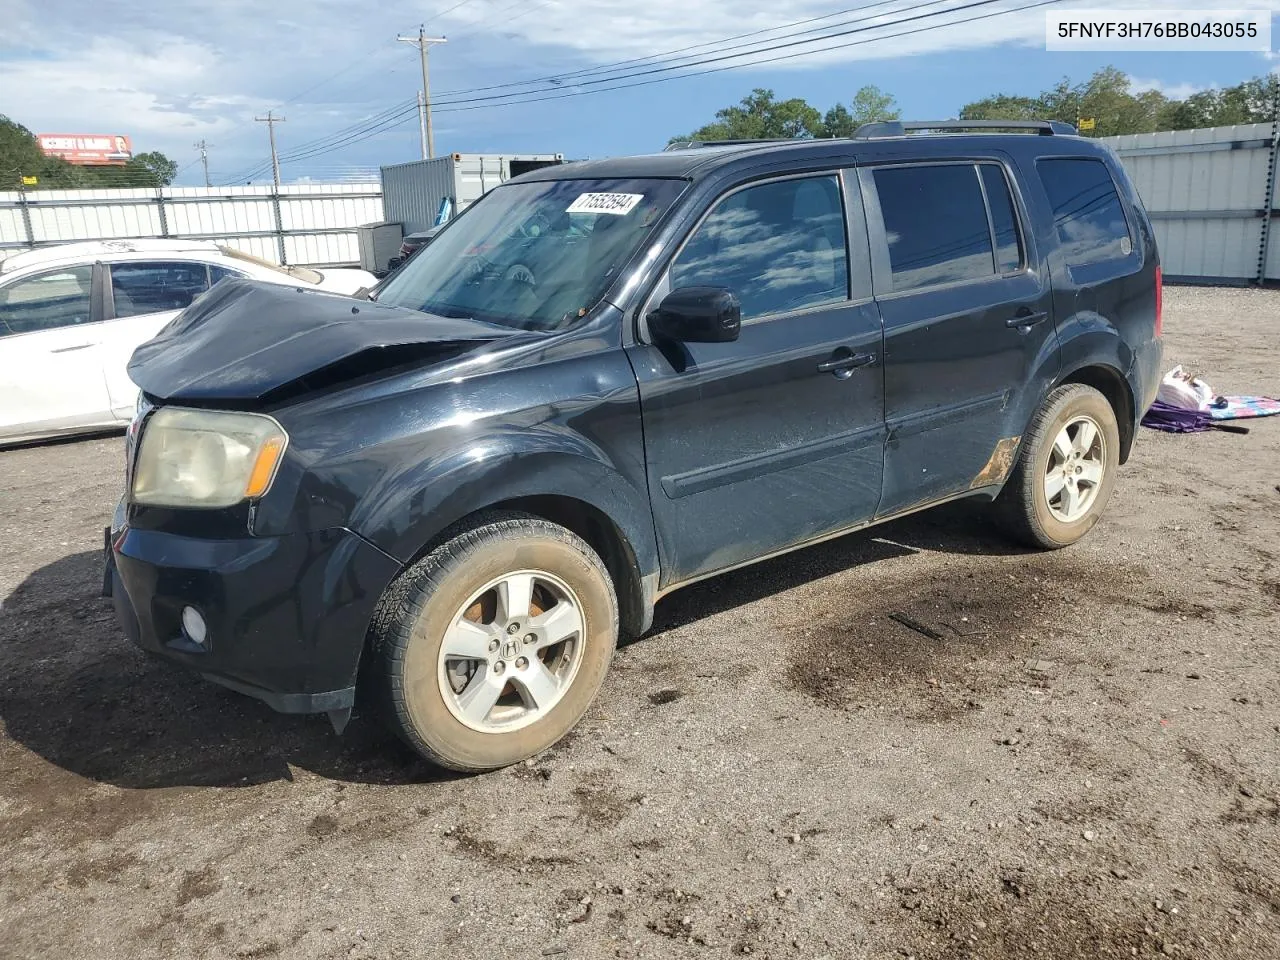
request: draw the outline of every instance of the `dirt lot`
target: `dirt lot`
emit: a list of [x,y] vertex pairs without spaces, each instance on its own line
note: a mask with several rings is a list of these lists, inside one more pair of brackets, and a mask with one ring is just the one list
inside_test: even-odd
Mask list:
[[[654,633],[620,651],[603,694],[575,736],[534,762],[491,775],[459,779],[428,768],[363,717],[338,739],[322,718],[290,718],[146,658],[120,638],[100,590],[99,541],[121,481],[119,437],[0,453],[0,770],[0,957],[15,958],[719,957],[1052,958],[1155,956],[1255,959],[1280,952],[1280,420],[1255,423],[1251,435],[1142,436],[1102,526],[1081,546],[1051,555],[1016,552],[988,532],[980,511],[951,507],[707,582],[662,601]],[[1222,391],[1280,393],[1280,293],[1172,289],[1166,294],[1168,360],[1192,364]],[[932,640],[889,617],[896,612],[943,636]]]

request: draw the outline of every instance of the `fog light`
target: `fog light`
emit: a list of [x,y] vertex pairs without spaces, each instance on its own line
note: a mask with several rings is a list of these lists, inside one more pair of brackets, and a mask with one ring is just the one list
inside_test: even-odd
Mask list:
[[207,626],[203,617],[196,609],[190,606],[185,606],[182,611],[181,619],[184,631],[189,639],[197,645],[204,646],[207,636]]

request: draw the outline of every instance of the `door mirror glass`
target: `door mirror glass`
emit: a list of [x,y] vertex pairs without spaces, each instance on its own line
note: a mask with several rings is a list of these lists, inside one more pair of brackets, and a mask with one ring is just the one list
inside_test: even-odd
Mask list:
[[655,339],[682,342],[698,342],[707,343],[736,341],[739,337],[741,324],[741,307],[737,297],[731,290],[721,287],[691,286],[676,289],[668,294],[648,317],[649,330]]

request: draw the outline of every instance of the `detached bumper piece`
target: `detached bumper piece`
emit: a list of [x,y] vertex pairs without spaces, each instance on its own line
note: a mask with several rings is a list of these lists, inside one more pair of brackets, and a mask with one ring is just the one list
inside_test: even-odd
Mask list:
[[327,713],[340,733],[353,706],[357,668],[374,606],[398,570],[398,563],[352,532],[338,529],[279,537],[207,540],[127,527],[108,539],[104,591],[111,597],[121,629],[141,649],[193,669],[207,679],[260,700],[283,713]]

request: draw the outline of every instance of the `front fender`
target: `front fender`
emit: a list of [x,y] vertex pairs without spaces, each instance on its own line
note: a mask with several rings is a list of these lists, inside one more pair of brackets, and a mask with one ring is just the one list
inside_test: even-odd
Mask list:
[[569,432],[535,428],[519,432],[487,433],[468,445],[413,465],[407,472],[388,477],[370,489],[352,514],[351,527],[401,562],[408,563],[443,530],[472,513],[513,499],[537,496],[556,496],[585,502],[610,518],[630,545],[642,577],[659,569],[648,495],[625,477],[594,444]]

